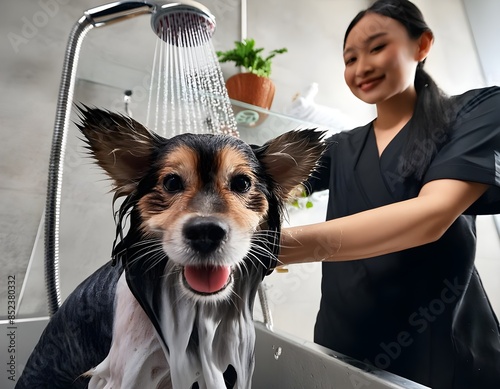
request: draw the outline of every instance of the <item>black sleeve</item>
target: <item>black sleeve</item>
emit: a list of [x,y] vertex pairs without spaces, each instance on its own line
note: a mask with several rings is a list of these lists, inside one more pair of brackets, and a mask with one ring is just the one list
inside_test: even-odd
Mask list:
[[473,214],[491,214],[500,213],[500,88],[492,87],[469,92],[465,101],[457,116],[456,120],[449,135],[449,140],[442,148],[431,163],[425,176],[423,184],[438,179],[453,179],[483,183],[491,186],[484,195],[469,208],[466,213]]

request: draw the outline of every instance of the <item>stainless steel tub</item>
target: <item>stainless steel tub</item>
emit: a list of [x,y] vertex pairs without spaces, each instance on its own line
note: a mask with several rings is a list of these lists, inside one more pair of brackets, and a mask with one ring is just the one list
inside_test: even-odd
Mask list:
[[354,389],[362,388],[373,389],[392,388],[425,389],[426,387],[387,372],[374,368],[363,363],[308,341],[282,333],[268,330],[262,323],[256,322],[256,366],[252,386],[256,389]]
[[[252,387],[256,389],[314,389],[318,388],[339,389],[375,389],[392,388],[425,389],[425,387],[386,372],[372,368],[360,362],[344,356],[310,342],[282,333],[268,330],[263,323],[256,322],[256,366]],[[5,335],[14,330],[16,355],[15,365],[16,369],[15,378],[19,377],[30,354],[48,321],[47,317],[15,321],[14,325],[4,321],[0,321],[0,351],[0,366],[7,366],[9,355],[7,351],[9,346],[10,338]],[[0,374],[0,388],[5,389],[15,388],[15,381],[8,380],[8,372],[3,367]]]

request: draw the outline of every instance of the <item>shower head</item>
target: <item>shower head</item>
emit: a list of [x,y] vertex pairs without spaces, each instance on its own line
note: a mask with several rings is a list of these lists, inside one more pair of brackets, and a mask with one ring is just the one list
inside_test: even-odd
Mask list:
[[212,37],[216,27],[215,18],[207,7],[195,1],[189,0],[176,1],[148,0],[142,1],[120,1],[104,5],[87,10],[84,14],[84,18],[91,23],[93,27],[98,27],[143,14],[151,14],[151,26],[154,32],[164,41],[180,46],[197,46],[202,44]]
[[187,0],[180,2],[159,2],[155,4],[152,11],[151,26],[154,32],[163,40],[178,46],[197,46],[202,44],[212,37],[216,27],[215,18],[205,6],[195,1]]

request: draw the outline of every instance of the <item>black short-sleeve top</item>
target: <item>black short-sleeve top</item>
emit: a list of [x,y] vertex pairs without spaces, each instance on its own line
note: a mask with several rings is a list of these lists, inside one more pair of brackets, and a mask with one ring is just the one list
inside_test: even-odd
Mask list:
[[[418,247],[378,257],[353,261],[323,263],[322,298],[315,328],[315,341],[334,350],[436,389],[464,389],[500,387],[500,332],[497,318],[490,305],[474,265],[476,239],[475,228],[475,215],[500,213],[500,87],[490,87],[470,91],[455,97],[456,117],[445,142],[435,156],[421,181],[401,177],[401,156],[407,134],[407,125],[400,131],[379,157],[372,124],[334,135],[327,140],[329,147],[323,158],[321,169],[309,183],[311,190],[330,189],[327,219],[342,217],[417,196],[422,186],[431,180],[454,179],[484,183],[490,185],[486,193],[461,215],[438,241]],[[427,147],[424,141],[415,147]]]

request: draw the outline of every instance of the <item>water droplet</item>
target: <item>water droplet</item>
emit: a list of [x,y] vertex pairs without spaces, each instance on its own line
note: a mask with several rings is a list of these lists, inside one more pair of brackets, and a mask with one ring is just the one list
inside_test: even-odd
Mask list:
[[282,353],[282,349],[279,345],[278,347],[274,346],[273,345],[274,353],[274,357],[277,361],[278,360]]

